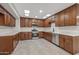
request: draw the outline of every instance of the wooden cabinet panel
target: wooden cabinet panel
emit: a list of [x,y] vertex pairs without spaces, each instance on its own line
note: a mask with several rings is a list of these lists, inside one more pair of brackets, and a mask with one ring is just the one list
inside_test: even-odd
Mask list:
[[50,42],[52,42],[52,33],[48,32],[43,32],[44,38]]
[[25,27],[25,19],[21,17],[20,20],[20,27]]
[[27,39],[32,39],[32,32],[28,32],[28,36],[29,38]]
[[[15,19],[10,13],[0,5],[0,25],[5,26],[15,26],[15,20],[14,22]],[[10,18],[14,18],[14,19],[10,19]]]
[[76,23],[76,15],[77,9],[76,5],[74,5],[70,7],[65,9],[62,11],[56,14],[55,15],[55,22],[56,26],[72,26],[76,25],[77,21]]
[[60,12],[55,15],[55,22],[56,26],[64,26],[64,19],[65,21],[64,16],[64,11]]
[[73,53],[73,40],[72,36],[60,35],[59,38],[59,43],[60,47],[66,50],[71,53]]
[[23,23],[24,23],[24,27],[29,27],[29,19],[25,19]]
[[32,20],[28,18],[20,17],[20,27],[32,27]]
[[77,12],[75,13],[77,13],[76,17],[77,21],[76,20],[78,26],[79,24],[79,4],[77,4],[76,8],[77,6]]
[[0,25],[4,25],[4,21],[5,17],[4,19],[5,15],[1,13],[0,14]]
[[26,40],[26,36],[29,36],[25,34],[27,33],[23,32],[20,32],[20,40]]
[[6,13],[5,16],[5,21],[4,19],[5,22],[5,26],[9,26],[10,24],[10,15]]
[[44,38],[43,32],[39,32],[39,38]]
[[0,54],[8,54],[13,50],[12,45],[12,38],[10,37],[0,37]]
[[32,20],[30,18],[28,21],[28,27],[32,27]]
[[64,23],[65,21],[65,26],[69,26],[76,25],[76,6],[73,6],[69,8],[63,11],[65,11],[65,20]]
[[65,44],[65,39],[63,35],[59,35],[59,44],[61,48],[64,48],[65,47],[64,42]]
[[38,20],[38,26],[40,27],[44,27],[45,25],[44,24],[44,20]]
[[24,39],[27,40],[29,39],[29,34],[30,33],[26,32],[22,34],[24,34]]
[[65,36],[65,41],[64,46],[65,44],[65,50],[69,51],[71,54],[73,51],[73,40],[71,36]]
[[32,33],[30,32],[20,32],[19,36],[20,34],[20,40],[25,40],[32,39]]
[[79,51],[79,36],[70,36],[64,35],[60,35],[59,38],[59,43],[60,47],[64,49],[72,54],[78,53]]
[[16,20],[14,18],[10,17],[10,25],[8,26],[14,27],[16,23]]
[[9,26],[14,27],[16,23],[15,24],[15,19],[10,15],[7,13],[5,13],[4,25],[7,26]]
[[44,22],[44,27],[51,27],[51,20],[49,19],[48,19],[44,20],[43,24]]
[[15,48],[18,43],[18,40],[16,40],[17,35],[13,35],[15,36],[1,36],[0,39],[0,54],[11,54]]

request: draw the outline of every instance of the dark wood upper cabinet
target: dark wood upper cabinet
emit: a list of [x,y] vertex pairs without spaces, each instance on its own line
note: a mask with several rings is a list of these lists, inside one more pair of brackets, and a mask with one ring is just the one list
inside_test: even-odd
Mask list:
[[32,27],[32,19],[27,18],[23,17],[20,17],[20,27]]
[[77,25],[79,25],[79,4],[77,4],[77,13],[76,11],[77,15],[76,17],[77,21]]
[[76,25],[76,5],[72,6],[64,10],[65,12],[65,18],[64,22],[65,26],[71,26]]
[[8,26],[14,27],[16,23],[16,20],[12,17],[10,17],[10,25]]
[[56,26],[73,26],[77,24],[76,18],[77,12],[77,4],[75,4],[72,6],[67,8],[62,11],[55,14],[55,22]]
[[32,27],[32,19],[28,19],[28,27]]
[[20,18],[20,27],[25,27],[25,19],[21,17]]
[[10,26],[14,27],[16,23],[15,22],[15,18],[5,9],[0,5],[0,25],[3,26]]
[[5,15],[1,13],[0,14],[0,25],[3,26],[4,25]]
[[9,26],[10,24],[10,15],[6,13],[5,14],[5,21],[4,19],[5,23],[5,26]]
[[44,27],[44,20],[40,20],[42,19],[38,20],[38,26],[40,27]]
[[43,24],[44,22],[44,27],[50,27],[51,25],[51,20],[49,19],[48,19],[44,20]]
[[64,11],[63,11],[61,12],[60,12],[55,15],[55,22],[56,26],[64,26]]

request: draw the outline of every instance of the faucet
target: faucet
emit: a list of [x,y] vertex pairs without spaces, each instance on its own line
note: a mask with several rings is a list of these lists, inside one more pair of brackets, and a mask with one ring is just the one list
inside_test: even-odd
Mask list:
[[53,33],[55,30],[53,26],[53,28]]

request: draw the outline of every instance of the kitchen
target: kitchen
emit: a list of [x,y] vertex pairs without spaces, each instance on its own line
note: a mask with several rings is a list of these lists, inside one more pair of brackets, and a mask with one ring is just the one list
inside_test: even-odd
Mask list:
[[6,55],[9,54],[9,55],[12,54],[16,55],[18,54],[22,55],[23,54],[28,55],[32,55],[30,54],[35,55],[33,54],[38,55],[44,54],[45,56],[46,54],[51,55],[49,54],[53,55],[55,55],[59,54],[57,55],[71,54],[69,55],[74,54],[74,55],[79,53],[79,32],[78,34],[79,30],[79,4],[77,3],[47,3],[43,4],[45,3],[38,4],[40,3],[33,3],[35,4],[31,3],[0,3],[0,54]]

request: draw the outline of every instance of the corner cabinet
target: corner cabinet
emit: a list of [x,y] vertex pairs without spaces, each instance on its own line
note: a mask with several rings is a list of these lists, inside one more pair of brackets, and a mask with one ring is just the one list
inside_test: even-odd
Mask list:
[[60,35],[59,38],[59,43],[60,47],[64,49],[72,54],[78,53],[79,51],[79,36],[70,36],[64,35]]
[[43,32],[43,39],[44,37],[47,41],[52,42],[52,33],[50,32]]
[[16,47],[18,43],[18,39],[16,38],[18,38],[18,34],[11,36],[0,36],[0,52],[1,56],[3,53],[4,55],[7,54],[11,54]]

